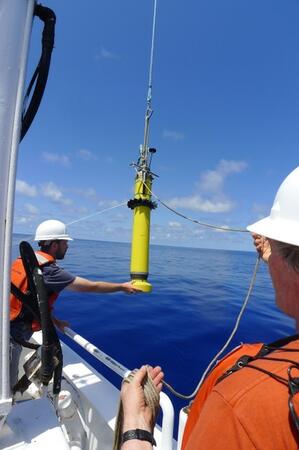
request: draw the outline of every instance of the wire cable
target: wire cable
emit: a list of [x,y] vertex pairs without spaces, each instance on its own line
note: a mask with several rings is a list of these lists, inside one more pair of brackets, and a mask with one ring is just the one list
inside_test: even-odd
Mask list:
[[152,89],[153,68],[154,49],[155,45],[155,36],[156,26],[157,6],[157,0],[155,0],[154,3],[153,21],[152,30],[151,51],[150,56],[149,77],[148,88],[148,92],[147,101],[150,109],[151,109]]
[[155,193],[151,191],[149,187],[144,184],[145,186],[148,191],[156,198],[158,202],[164,206],[166,208],[175,214],[187,220],[202,226],[223,231],[239,232],[248,233],[249,231],[245,229],[239,228],[235,228],[224,226],[220,226],[207,223],[191,218],[179,212],[173,208],[168,205],[158,197]]
[[149,131],[150,119],[153,113],[152,104],[152,88],[153,70],[153,66],[155,43],[156,22],[157,10],[157,0],[154,0],[154,5],[152,27],[151,49],[150,54],[149,75],[148,86],[147,99],[147,103],[145,115],[144,136],[143,145],[141,146],[140,153],[139,161],[140,165],[147,169],[148,166],[148,154],[149,150],[148,146],[149,136]]

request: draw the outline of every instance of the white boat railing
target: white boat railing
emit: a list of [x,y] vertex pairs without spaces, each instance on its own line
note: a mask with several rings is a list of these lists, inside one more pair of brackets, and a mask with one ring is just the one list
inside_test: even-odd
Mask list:
[[65,326],[64,330],[64,334],[71,338],[74,341],[92,355],[97,359],[108,367],[123,378],[127,376],[131,371],[109,356],[80,335],[75,332],[71,329]]
[[[108,355],[71,329],[66,327],[64,330],[64,334],[66,335],[83,348],[106,366],[123,378],[127,376],[131,371]],[[161,392],[160,397],[160,404],[163,416],[161,430],[162,435],[161,440],[161,447],[164,450],[173,450],[174,410],[171,400],[165,393]]]

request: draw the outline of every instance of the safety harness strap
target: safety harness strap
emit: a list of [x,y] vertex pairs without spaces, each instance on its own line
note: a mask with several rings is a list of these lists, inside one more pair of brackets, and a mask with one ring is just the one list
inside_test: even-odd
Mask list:
[[[44,284],[43,277],[35,253],[28,242],[24,241],[20,243],[20,253],[26,274],[29,292],[23,293],[18,287],[11,283],[11,291],[22,303],[27,310],[41,323],[43,340],[41,348],[41,366],[39,372],[40,379],[45,386],[54,375],[53,386],[53,393],[56,394],[60,391],[61,385],[63,358],[60,342],[49,311],[48,294]],[[27,374],[18,382],[14,388],[14,392],[20,388],[21,390],[28,385],[28,381],[26,380]],[[31,348],[31,344],[21,340],[21,345]]]
[[[289,351],[294,351],[298,352],[298,349],[285,349],[284,347],[291,342],[295,341],[299,339],[299,333],[291,336],[277,340],[270,344],[264,344],[258,352],[253,356],[247,355],[243,355],[237,360],[235,364],[216,380],[216,385],[228,376],[244,367],[248,366],[249,368],[249,363],[258,359],[263,358],[267,359],[267,355],[276,350],[286,351],[291,352]],[[282,359],[274,358],[277,360],[284,360]],[[294,363],[294,362],[290,360],[290,363]]]
[[35,319],[40,322],[40,315],[38,306],[36,298],[35,299],[29,290],[27,293],[23,293],[15,284],[11,282],[11,286],[10,290],[13,295],[19,300],[23,303],[22,304],[27,310],[34,318]]
[[[264,344],[255,356],[242,355],[235,364],[220,377],[216,380],[216,385],[228,376],[244,367],[259,371],[265,374],[288,387],[289,395],[288,403],[291,417],[298,433],[299,433],[299,403],[298,399],[299,391],[299,362],[287,358],[279,357],[273,357],[267,356],[276,350],[284,352],[299,352],[299,349],[293,348],[285,348],[286,345],[299,339],[299,334],[288,336],[289,337],[280,339],[270,344]],[[254,360],[262,359],[280,362],[284,362],[291,363],[287,370],[287,377],[285,378],[262,367],[253,364]],[[297,371],[295,376],[293,375],[293,371]],[[299,440],[299,434],[298,436],[298,442]]]

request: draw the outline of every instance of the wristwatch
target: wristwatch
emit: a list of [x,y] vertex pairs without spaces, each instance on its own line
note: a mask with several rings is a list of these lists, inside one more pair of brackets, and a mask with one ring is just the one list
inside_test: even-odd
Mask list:
[[150,442],[153,446],[156,446],[156,442],[153,436],[153,434],[148,431],[140,429],[132,429],[134,430],[129,430],[122,434],[122,444],[127,441],[133,439],[141,440]]

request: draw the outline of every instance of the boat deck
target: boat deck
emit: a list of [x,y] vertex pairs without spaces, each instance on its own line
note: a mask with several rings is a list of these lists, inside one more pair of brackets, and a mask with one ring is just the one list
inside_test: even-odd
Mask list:
[[42,398],[37,400],[30,400],[17,403],[12,409],[1,432],[0,441],[0,448],[5,449],[48,450],[53,450],[54,442],[56,448],[60,450],[69,449],[67,442],[59,425],[58,420],[53,407],[47,398]]

